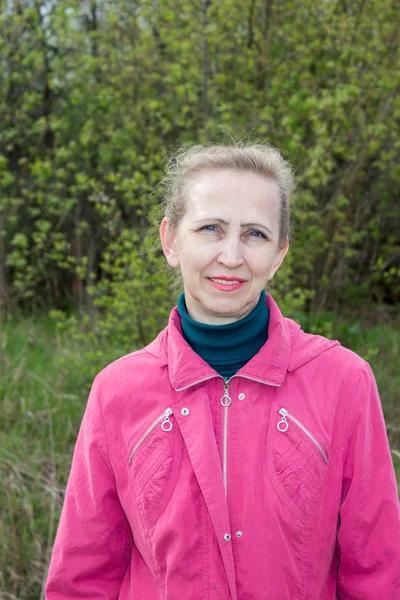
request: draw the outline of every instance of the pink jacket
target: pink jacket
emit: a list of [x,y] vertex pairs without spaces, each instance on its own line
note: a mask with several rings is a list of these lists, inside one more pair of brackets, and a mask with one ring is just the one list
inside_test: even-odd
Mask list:
[[158,600],[400,600],[400,523],[398,494],[376,384],[368,364],[337,342],[304,333],[294,321],[283,318],[272,298],[268,297],[270,312],[269,339],[260,351],[227,383],[187,345],[182,336],[177,309],[172,310],[168,327],[147,347],[122,358],[107,367],[95,378],[76,446],[61,519],[51,560],[46,590],[46,599]]

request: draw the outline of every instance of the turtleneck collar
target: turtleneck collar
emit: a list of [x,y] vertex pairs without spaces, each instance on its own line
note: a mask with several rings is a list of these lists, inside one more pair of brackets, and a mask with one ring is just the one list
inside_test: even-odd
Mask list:
[[178,299],[178,311],[181,318],[183,337],[196,353],[222,376],[228,378],[234,374],[256,354],[265,343],[268,337],[268,330],[269,312],[266,302],[266,295],[263,291],[255,308],[244,318],[229,324],[219,325],[211,325],[198,322],[191,318],[187,311],[185,300],[183,292]]

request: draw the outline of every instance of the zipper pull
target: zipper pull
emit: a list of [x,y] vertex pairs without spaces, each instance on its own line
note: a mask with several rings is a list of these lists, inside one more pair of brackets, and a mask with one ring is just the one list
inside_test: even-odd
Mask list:
[[289,425],[286,419],[288,412],[286,409],[282,408],[279,410],[279,414],[282,415],[282,419],[278,422],[277,427],[277,429],[281,432],[286,432],[289,426]]
[[169,408],[165,410],[164,415],[164,419],[162,423],[161,424],[161,428],[167,432],[172,430],[173,425],[169,418],[173,413],[173,411]]
[[221,404],[223,407],[227,407],[231,405],[232,400],[230,396],[229,395],[229,386],[230,380],[225,378],[224,383],[224,394],[221,398],[220,400]]

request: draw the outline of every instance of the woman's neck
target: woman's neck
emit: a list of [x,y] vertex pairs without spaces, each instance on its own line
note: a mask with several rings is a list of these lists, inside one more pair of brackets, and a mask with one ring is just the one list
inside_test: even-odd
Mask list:
[[229,324],[219,325],[210,325],[193,320],[188,313],[183,292],[178,299],[178,309],[181,319],[183,336],[192,349],[223,377],[229,377],[234,374],[255,355],[266,342],[268,335],[269,310],[266,304],[266,295],[263,291],[255,308],[244,318]]

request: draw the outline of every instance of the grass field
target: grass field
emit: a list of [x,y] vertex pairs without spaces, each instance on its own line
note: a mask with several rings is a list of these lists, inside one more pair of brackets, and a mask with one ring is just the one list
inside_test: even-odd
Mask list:
[[[99,367],[107,363],[114,354],[111,347],[99,352],[82,344],[76,345],[66,332],[61,333],[47,317],[34,319],[9,320],[2,323],[0,331],[0,493],[1,502],[0,523],[0,598],[6,600],[37,600],[42,597],[46,571],[56,529],[74,444],[92,375],[91,370],[85,367],[87,352],[96,354]],[[324,326],[328,323],[331,335],[370,361],[375,372],[382,397],[394,462],[400,482],[400,322],[366,327],[359,324],[334,323],[328,319]],[[79,372],[73,378],[68,373],[68,355],[81,362]],[[309,329],[319,330],[320,324],[307,323]]]

